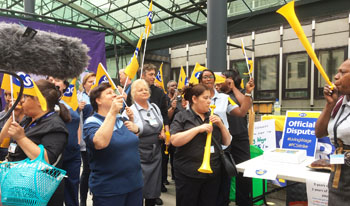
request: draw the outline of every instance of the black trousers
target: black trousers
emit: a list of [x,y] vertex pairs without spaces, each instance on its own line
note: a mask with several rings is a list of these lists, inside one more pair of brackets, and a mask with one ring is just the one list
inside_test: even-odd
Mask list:
[[174,155],[175,151],[176,148],[174,146],[170,145],[168,149],[168,155],[165,154],[166,146],[163,142],[161,145],[162,157],[162,183],[163,183],[167,180],[168,172],[168,167],[169,157],[170,159],[171,171],[172,179],[175,179],[173,164]]
[[88,155],[86,151],[81,151],[81,155],[83,163],[83,170],[80,179],[80,204],[82,205],[86,205],[87,193],[88,193],[89,185],[88,186],[90,171],[88,157]]
[[[247,132],[242,134],[233,136],[232,139],[231,144],[229,148],[227,148],[231,153],[236,164],[243,162],[250,159],[250,151],[249,138]],[[239,173],[236,177],[236,205],[241,206],[249,206],[253,205],[251,193],[252,193],[252,182],[251,178],[243,177],[243,173]],[[227,175],[225,170],[222,169],[220,190],[218,200],[216,204],[218,206],[228,206],[230,202],[229,198],[231,182],[231,178]]]
[[[232,137],[231,148],[231,153],[236,164],[237,164],[241,163],[250,159],[250,149],[248,133],[244,133],[242,134],[236,135]],[[237,177],[236,178],[236,205],[243,206],[248,206],[253,205],[252,200],[252,180],[251,178],[243,177],[243,173],[239,173]]]
[[210,178],[204,179],[189,178],[175,172],[176,177],[175,181],[176,191],[176,206],[212,206],[216,204],[219,191],[220,183],[220,179],[219,175]]

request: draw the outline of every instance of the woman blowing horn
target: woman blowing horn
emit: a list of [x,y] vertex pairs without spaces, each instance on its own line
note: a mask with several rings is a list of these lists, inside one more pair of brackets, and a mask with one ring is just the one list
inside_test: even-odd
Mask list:
[[[201,165],[203,158],[205,144],[208,133],[212,132],[212,138],[214,138],[223,145],[230,145],[230,135],[228,130],[220,118],[216,115],[210,116],[209,108],[210,104],[210,92],[209,88],[202,84],[197,85],[186,87],[183,92],[185,100],[189,101],[190,108],[177,114],[171,125],[171,143],[177,148],[175,154],[174,164],[176,180],[175,179],[176,189],[176,201],[178,206],[187,205],[195,205],[208,206],[216,204],[220,184],[217,183],[220,181],[221,162],[218,147],[217,149],[212,142],[211,149],[210,165],[213,171],[212,175],[198,172],[198,169]],[[212,127],[209,123],[210,120],[213,124]]]

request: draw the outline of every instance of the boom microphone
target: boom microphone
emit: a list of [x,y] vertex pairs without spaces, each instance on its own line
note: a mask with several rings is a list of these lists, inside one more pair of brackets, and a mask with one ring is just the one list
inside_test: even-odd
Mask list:
[[69,37],[50,32],[26,28],[17,24],[13,24],[0,22],[0,68],[6,71],[16,72],[20,71],[31,74],[44,75],[51,76],[62,79],[73,78],[78,76],[87,68],[90,58],[88,55],[89,48],[84,44],[83,44],[81,39],[73,37]]

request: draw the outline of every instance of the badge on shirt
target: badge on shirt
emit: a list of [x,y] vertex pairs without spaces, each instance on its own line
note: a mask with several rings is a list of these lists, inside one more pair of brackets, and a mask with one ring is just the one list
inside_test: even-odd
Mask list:
[[16,143],[10,143],[10,144],[8,148],[8,152],[11,153],[15,153],[15,152],[17,145]]
[[344,154],[332,154],[334,155],[330,155],[330,164],[344,164]]
[[213,144],[210,148],[210,153],[215,153],[215,150]]
[[158,126],[158,121],[157,123],[156,119],[151,119],[150,117],[149,121],[150,125],[154,127]]

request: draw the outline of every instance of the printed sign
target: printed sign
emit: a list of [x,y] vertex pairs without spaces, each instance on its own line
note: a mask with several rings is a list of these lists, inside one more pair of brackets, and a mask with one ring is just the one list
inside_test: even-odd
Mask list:
[[308,202],[308,206],[328,206],[328,183],[326,182],[321,182],[313,180],[307,179],[306,182],[307,192]]
[[276,148],[276,144],[275,125],[275,120],[273,119],[264,121],[256,122],[255,121],[254,128],[254,140],[253,144],[257,146],[264,151],[274,149]]
[[313,112],[307,111],[309,112],[297,111],[287,111],[285,124],[282,139],[282,148],[292,149],[307,150],[307,156],[314,157],[316,148],[317,140],[315,133],[315,125],[318,118],[321,112]]

